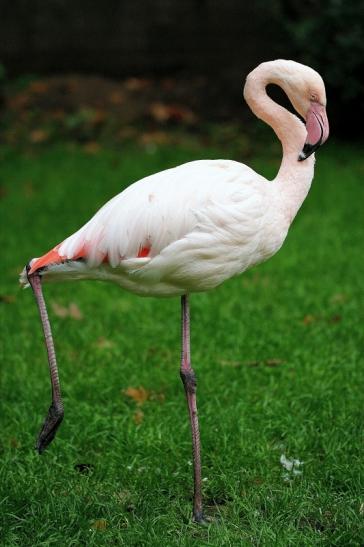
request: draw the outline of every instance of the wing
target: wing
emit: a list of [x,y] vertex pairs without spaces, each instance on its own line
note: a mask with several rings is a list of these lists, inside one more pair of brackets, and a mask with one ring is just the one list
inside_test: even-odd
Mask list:
[[102,207],[87,224],[63,242],[56,250],[65,259],[86,258],[90,267],[95,267],[104,261],[115,267],[130,259],[140,259],[140,263],[145,263],[158,255],[172,243],[178,241],[195,228],[199,220],[199,214],[214,203],[223,204],[234,200],[235,195],[245,189],[247,183],[258,176],[253,170],[237,162],[222,160],[205,160],[192,162],[149,176],[133,184]]

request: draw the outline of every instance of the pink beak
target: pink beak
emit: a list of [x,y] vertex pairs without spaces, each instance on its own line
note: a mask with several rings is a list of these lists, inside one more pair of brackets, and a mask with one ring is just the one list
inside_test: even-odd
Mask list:
[[312,101],[311,106],[307,113],[306,122],[307,137],[303,149],[299,155],[298,160],[302,161],[306,159],[326,141],[329,135],[329,125],[325,107],[317,102]]

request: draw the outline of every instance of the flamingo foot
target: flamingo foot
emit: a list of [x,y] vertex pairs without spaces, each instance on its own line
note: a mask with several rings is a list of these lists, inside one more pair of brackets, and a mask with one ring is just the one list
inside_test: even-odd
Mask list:
[[211,524],[212,523],[212,519],[210,517],[206,517],[203,512],[204,511],[194,511],[193,517],[193,521],[198,524],[203,526],[207,526]]
[[63,420],[64,414],[63,404],[58,404],[52,403],[48,411],[47,416],[40,432],[35,447],[39,454],[42,454],[52,441],[56,434],[57,430]]

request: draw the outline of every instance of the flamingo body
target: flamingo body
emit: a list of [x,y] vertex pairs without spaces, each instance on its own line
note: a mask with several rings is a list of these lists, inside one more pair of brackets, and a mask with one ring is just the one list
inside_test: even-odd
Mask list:
[[278,185],[271,184],[248,167],[235,161],[223,160],[203,160],[188,163],[145,178],[135,183],[109,201],[79,230],[42,257],[31,262],[31,273],[42,269],[42,275],[51,280],[88,278],[112,281],[131,291],[142,295],[171,296],[212,289],[227,279],[268,258],[278,250],[284,241],[289,226]]

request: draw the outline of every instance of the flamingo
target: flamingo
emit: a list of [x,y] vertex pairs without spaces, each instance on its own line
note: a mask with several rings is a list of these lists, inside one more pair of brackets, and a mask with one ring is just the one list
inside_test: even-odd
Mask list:
[[[81,228],[40,258],[32,258],[19,276],[22,286],[31,286],[39,309],[48,357],[52,394],[52,402],[35,447],[41,454],[53,439],[64,415],[56,357],[48,315],[42,291],[42,281],[89,279],[111,281],[138,295],[162,297],[181,296],[181,314],[182,346],[180,372],[186,396],[192,436],[194,479],[193,517],[196,522],[204,522],[201,485],[200,439],[196,395],[196,378],[190,359],[190,322],[189,297],[191,293],[209,290],[274,255],[282,246],[290,226],[310,188],[314,173],[314,153],[329,135],[324,82],[320,75],[310,67],[290,60],[277,60],[262,63],[247,76],[243,96],[255,115],[272,127],[282,144],[283,156],[278,174],[273,181],[268,181],[246,165],[230,160],[205,160],[193,161],[139,180],[108,202]],[[272,100],[266,93],[266,86],[271,83],[280,86],[305,122]]]

